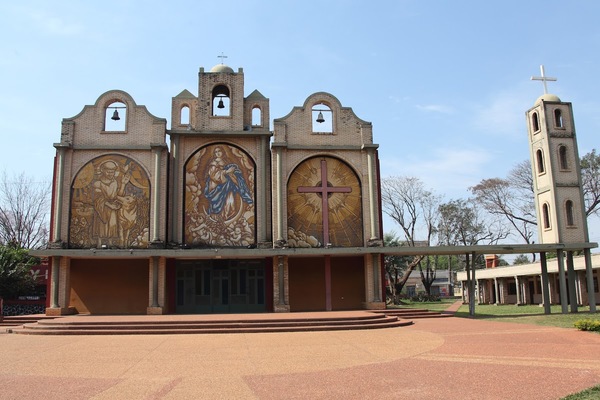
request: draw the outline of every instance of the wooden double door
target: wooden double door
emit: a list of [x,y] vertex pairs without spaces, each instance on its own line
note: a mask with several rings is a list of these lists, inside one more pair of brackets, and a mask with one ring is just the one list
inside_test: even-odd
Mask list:
[[263,260],[187,260],[177,262],[176,273],[176,313],[192,314],[203,313],[243,313],[262,312],[266,311],[265,265]]

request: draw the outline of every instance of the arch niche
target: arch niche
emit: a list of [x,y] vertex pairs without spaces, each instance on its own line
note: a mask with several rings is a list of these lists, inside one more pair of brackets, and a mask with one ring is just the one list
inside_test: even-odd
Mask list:
[[202,246],[219,247],[237,247],[254,245],[256,241],[255,228],[255,163],[249,155],[239,148],[229,144],[219,143],[202,147],[190,157],[185,166],[184,240],[187,245],[198,247]]
[[293,247],[321,247],[325,246],[344,247],[363,246],[363,219],[360,182],[358,176],[350,166],[340,159],[326,156],[308,158],[298,165],[290,175],[287,192],[288,196],[288,246]]
[[69,248],[147,248],[149,244],[150,186],[148,175],[140,164],[128,157],[116,154],[108,154],[96,158],[86,163],[76,175],[71,188],[70,222],[69,227]]

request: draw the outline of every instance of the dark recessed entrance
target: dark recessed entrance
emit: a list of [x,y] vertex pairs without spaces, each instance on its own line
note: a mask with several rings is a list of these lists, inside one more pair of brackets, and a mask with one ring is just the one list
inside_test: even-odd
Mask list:
[[262,312],[266,311],[265,300],[265,266],[263,260],[190,260],[178,262],[176,272],[176,313],[241,313]]

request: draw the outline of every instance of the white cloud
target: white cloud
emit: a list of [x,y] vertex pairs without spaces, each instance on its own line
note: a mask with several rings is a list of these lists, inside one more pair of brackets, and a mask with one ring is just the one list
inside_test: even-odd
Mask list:
[[433,112],[445,114],[453,114],[454,112],[454,108],[449,106],[437,104],[432,104],[428,105],[416,105],[416,108],[422,111],[431,112]]
[[531,88],[523,86],[510,89],[490,95],[489,100],[482,105],[476,107],[473,113],[474,117],[472,121],[472,127],[483,135],[498,135],[514,137],[522,136],[526,132],[525,111],[533,106],[532,96]]
[[446,148],[437,148],[429,150],[421,156],[416,152],[404,158],[391,157],[387,156],[382,161],[382,173],[383,177],[395,175],[414,176],[422,180],[426,187],[431,189],[436,193],[443,195],[448,198],[467,197],[469,188],[481,180],[489,172],[487,167],[492,161],[489,150],[477,148]]
[[62,36],[71,36],[79,34],[82,32],[83,28],[82,24],[70,23],[58,17],[49,15],[50,14],[37,11],[30,14],[31,19],[37,27],[46,33],[51,35]]

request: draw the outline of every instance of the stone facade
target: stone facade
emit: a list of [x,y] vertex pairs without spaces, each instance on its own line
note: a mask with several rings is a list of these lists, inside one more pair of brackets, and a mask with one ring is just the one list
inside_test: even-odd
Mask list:
[[[382,234],[377,145],[373,143],[372,124],[362,120],[330,93],[315,93],[284,117],[274,120],[275,132],[270,131],[269,100],[256,89],[244,98],[244,72],[221,64],[208,71],[199,69],[197,95],[185,89],[171,99],[171,130],[164,119],[155,117],[123,90],[108,91],[74,117],[64,119],[56,156],[50,249],[39,253],[51,256],[52,286],[47,314],[58,315],[76,312],[113,313],[279,312],[384,307],[380,254],[356,254],[356,249],[380,246]],[[305,301],[309,293],[317,293],[323,301]]]

